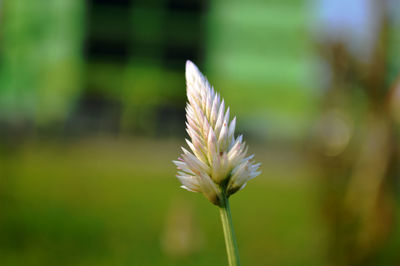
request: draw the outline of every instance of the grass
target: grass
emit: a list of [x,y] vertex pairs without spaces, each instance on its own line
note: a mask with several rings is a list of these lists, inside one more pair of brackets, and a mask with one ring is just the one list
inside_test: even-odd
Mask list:
[[[28,143],[11,154],[2,157],[3,166],[0,224],[0,260],[3,265],[220,265],[226,265],[225,247],[217,208],[209,203],[202,195],[187,192],[179,188],[179,182],[174,178],[175,168],[171,162],[179,153],[180,142],[169,140],[160,141],[148,140],[120,140],[98,139],[64,143],[36,142]],[[243,265],[323,265],[325,243],[324,230],[319,218],[315,195],[316,187],[307,170],[301,166],[288,167],[271,161],[267,152],[260,148],[256,151],[257,157],[263,164],[263,174],[249,183],[245,189],[231,198],[232,214]]]

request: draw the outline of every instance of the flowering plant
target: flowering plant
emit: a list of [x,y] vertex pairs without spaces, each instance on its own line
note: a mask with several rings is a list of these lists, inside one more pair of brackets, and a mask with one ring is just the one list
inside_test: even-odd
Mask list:
[[178,169],[177,177],[182,184],[182,188],[194,192],[200,192],[212,203],[219,206],[222,220],[229,261],[230,265],[238,265],[239,261],[235,238],[234,236],[228,198],[231,195],[244,188],[248,181],[260,174],[258,170],[260,164],[255,164],[252,160],[254,156],[247,156],[247,147],[241,135],[235,138],[236,117],[230,121],[230,113],[229,106],[226,110],[224,101],[198,69],[190,60],[186,62],[186,78],[188,103],[186,108],[187,130],[190,140],[185,139],[192,152],[184,148],[181,156],[178,161],[174,161]]

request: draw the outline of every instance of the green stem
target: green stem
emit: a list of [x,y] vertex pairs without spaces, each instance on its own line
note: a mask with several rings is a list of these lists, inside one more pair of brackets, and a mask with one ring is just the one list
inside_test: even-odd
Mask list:
[[229,265],[232,266],[240,266],[239,255],[236,240],[236,239],[233,227],[231,213],[229,203],[229,201],[224,192],[223,191],[220,209],[220,213],[221,217],[225,240],[226,247]]

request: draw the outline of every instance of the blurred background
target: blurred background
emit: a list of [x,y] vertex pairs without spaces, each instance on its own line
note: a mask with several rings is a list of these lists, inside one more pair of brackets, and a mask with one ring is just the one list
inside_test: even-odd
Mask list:
[[2,0],[0,6],[0,265],[227,265],[225,247],[217,209],[202,196],[180,189],[172,161],[178,157],[185,138],[185,91],[184,68],[187,58],[196,63],[224,98],[238,120],[237,127],[249,142],[250,150],[262,164],[263,173],[230,200],[243,265],[400,265],[400,185],[399,178],[400,78],[400,6],[398,0],[269,0],[265,1],[137,0]]

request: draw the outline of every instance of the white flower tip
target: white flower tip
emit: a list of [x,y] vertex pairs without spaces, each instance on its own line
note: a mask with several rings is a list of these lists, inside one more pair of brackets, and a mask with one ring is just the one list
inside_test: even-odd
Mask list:
[[194,77],[199,76],[203,76],[198,68],[192,61],[188,60],[186,62],[186,72],[185,70],[186,75],[186,79],[189,81],[193,79]]
[[192,67],[197,68],[195,64],[190,60],[187,60],[186,63],[186,69],[188,69]]

